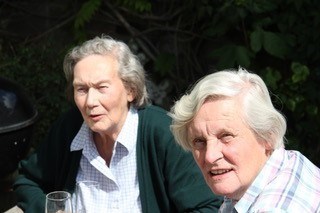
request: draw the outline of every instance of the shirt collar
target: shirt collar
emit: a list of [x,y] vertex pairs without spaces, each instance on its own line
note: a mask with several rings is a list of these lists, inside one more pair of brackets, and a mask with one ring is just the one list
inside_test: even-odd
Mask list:
[[126,120],[118,136],[116,141],[119,143],[121,143],[127,149],[129,153],[135,148],[137,139],[138,119],[138,113],[136,109],[132,107],[131,106],[126,119]]
[[84,149],[84,148],[87,143],[87,142],[92,140],[92,132],[85,122],[83,122],[81,127],[77,134],[73,140],[70,147],[70,151],[75,151],[79,150]]

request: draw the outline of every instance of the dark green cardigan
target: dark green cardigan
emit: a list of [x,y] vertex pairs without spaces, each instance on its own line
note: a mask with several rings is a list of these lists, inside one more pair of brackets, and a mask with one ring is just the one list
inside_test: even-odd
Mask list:
[[[139,121],[137,147],[137,165],[141,204],[143,212],[217,212],[222,200],[213,194],[206,184],[199,169],[195,163],[191,154],[183,151],[175,142],[169,128],[171,120],[166,111],[154,106],[150,106],[139,110]],[[65,190],[73,192],[82,150],[78,151],[70,152],[70,145],[73,139],[79,130],[83,122],[81,115],[77,109],[72,109],[61,116],[55,123],[51,129],[44,143],[40,145],[36,152],[24,160],[20,162],[19,170],[20,174],[14,184],[14,189],[16,193],[18,201],[18,206],[26,212],[36,213],[40,213],[44,212],[45,194],[51,191],[60,190]]]

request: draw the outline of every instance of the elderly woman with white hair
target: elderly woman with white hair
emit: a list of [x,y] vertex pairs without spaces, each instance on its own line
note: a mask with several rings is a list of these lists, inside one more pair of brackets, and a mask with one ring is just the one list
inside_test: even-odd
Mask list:
[[320,170],[298,151],[285,150],[284,146],[286,127],[286,121],[284,117],[273,105],[267,88],[263,80],[257,75],[249,72],[242,68],[236,70],[223,70],[208,75],[198,81],[191,91],[181,97],[172,108],[170,113],[173,120],[171,129],[177,141],[184,149],[192,152],[195,160],[200,168],[207,183],[215,194],[226,196],[224,202],[220,208],[220,212],[320,212]]

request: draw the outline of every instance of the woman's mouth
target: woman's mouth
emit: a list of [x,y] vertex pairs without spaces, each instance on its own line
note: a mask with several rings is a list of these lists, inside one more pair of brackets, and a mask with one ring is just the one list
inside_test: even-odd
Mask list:
[[229,172],[233,169],[221,169],[217,170],[213,170],[209,171],[209,174],[212,176],[221,175]]
[[89,116],[91,120],[92,119],[94,121],[96,121],[100,119],[101,117],[101,115],[97,114],[99,115],[91,115]]

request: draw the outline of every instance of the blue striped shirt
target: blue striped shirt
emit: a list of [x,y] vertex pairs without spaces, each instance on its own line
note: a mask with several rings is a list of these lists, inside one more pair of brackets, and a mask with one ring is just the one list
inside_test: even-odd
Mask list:
[[298,151],[291,151],[281,148],[274,151],[268,161],[254,181],[240,200],[233,206],[231,199],[226,198],[220,209],[220,212],[236,212],[240,213],[249,212],[309,212],[311,213],[320,212],[320,169],[317,167]]
[[[138,125],[139,118],[137,110],[133,108],[130,108],[126,120],[118,137],[115,143],[113,153],[109,167],[107,166],[105,161],[99,154],[94,144],[92,136],[92,132],[86,124],[84,123],[71,144],[71,151],[83,149],[80,165],[77,176],[77,182],[89,180],[98,181],[100,189],[95,194],[93,199],[89,196],[94,193],[86,193],[82,199],[86,201],[83,208],[86,209],[85,213],[110,212],[114,213],[131,212],[141,212],[141,207],[139,187],[137,172],[136,157],[136,149]],[[75,202],[75,196],[73,196],[73,202]]]

